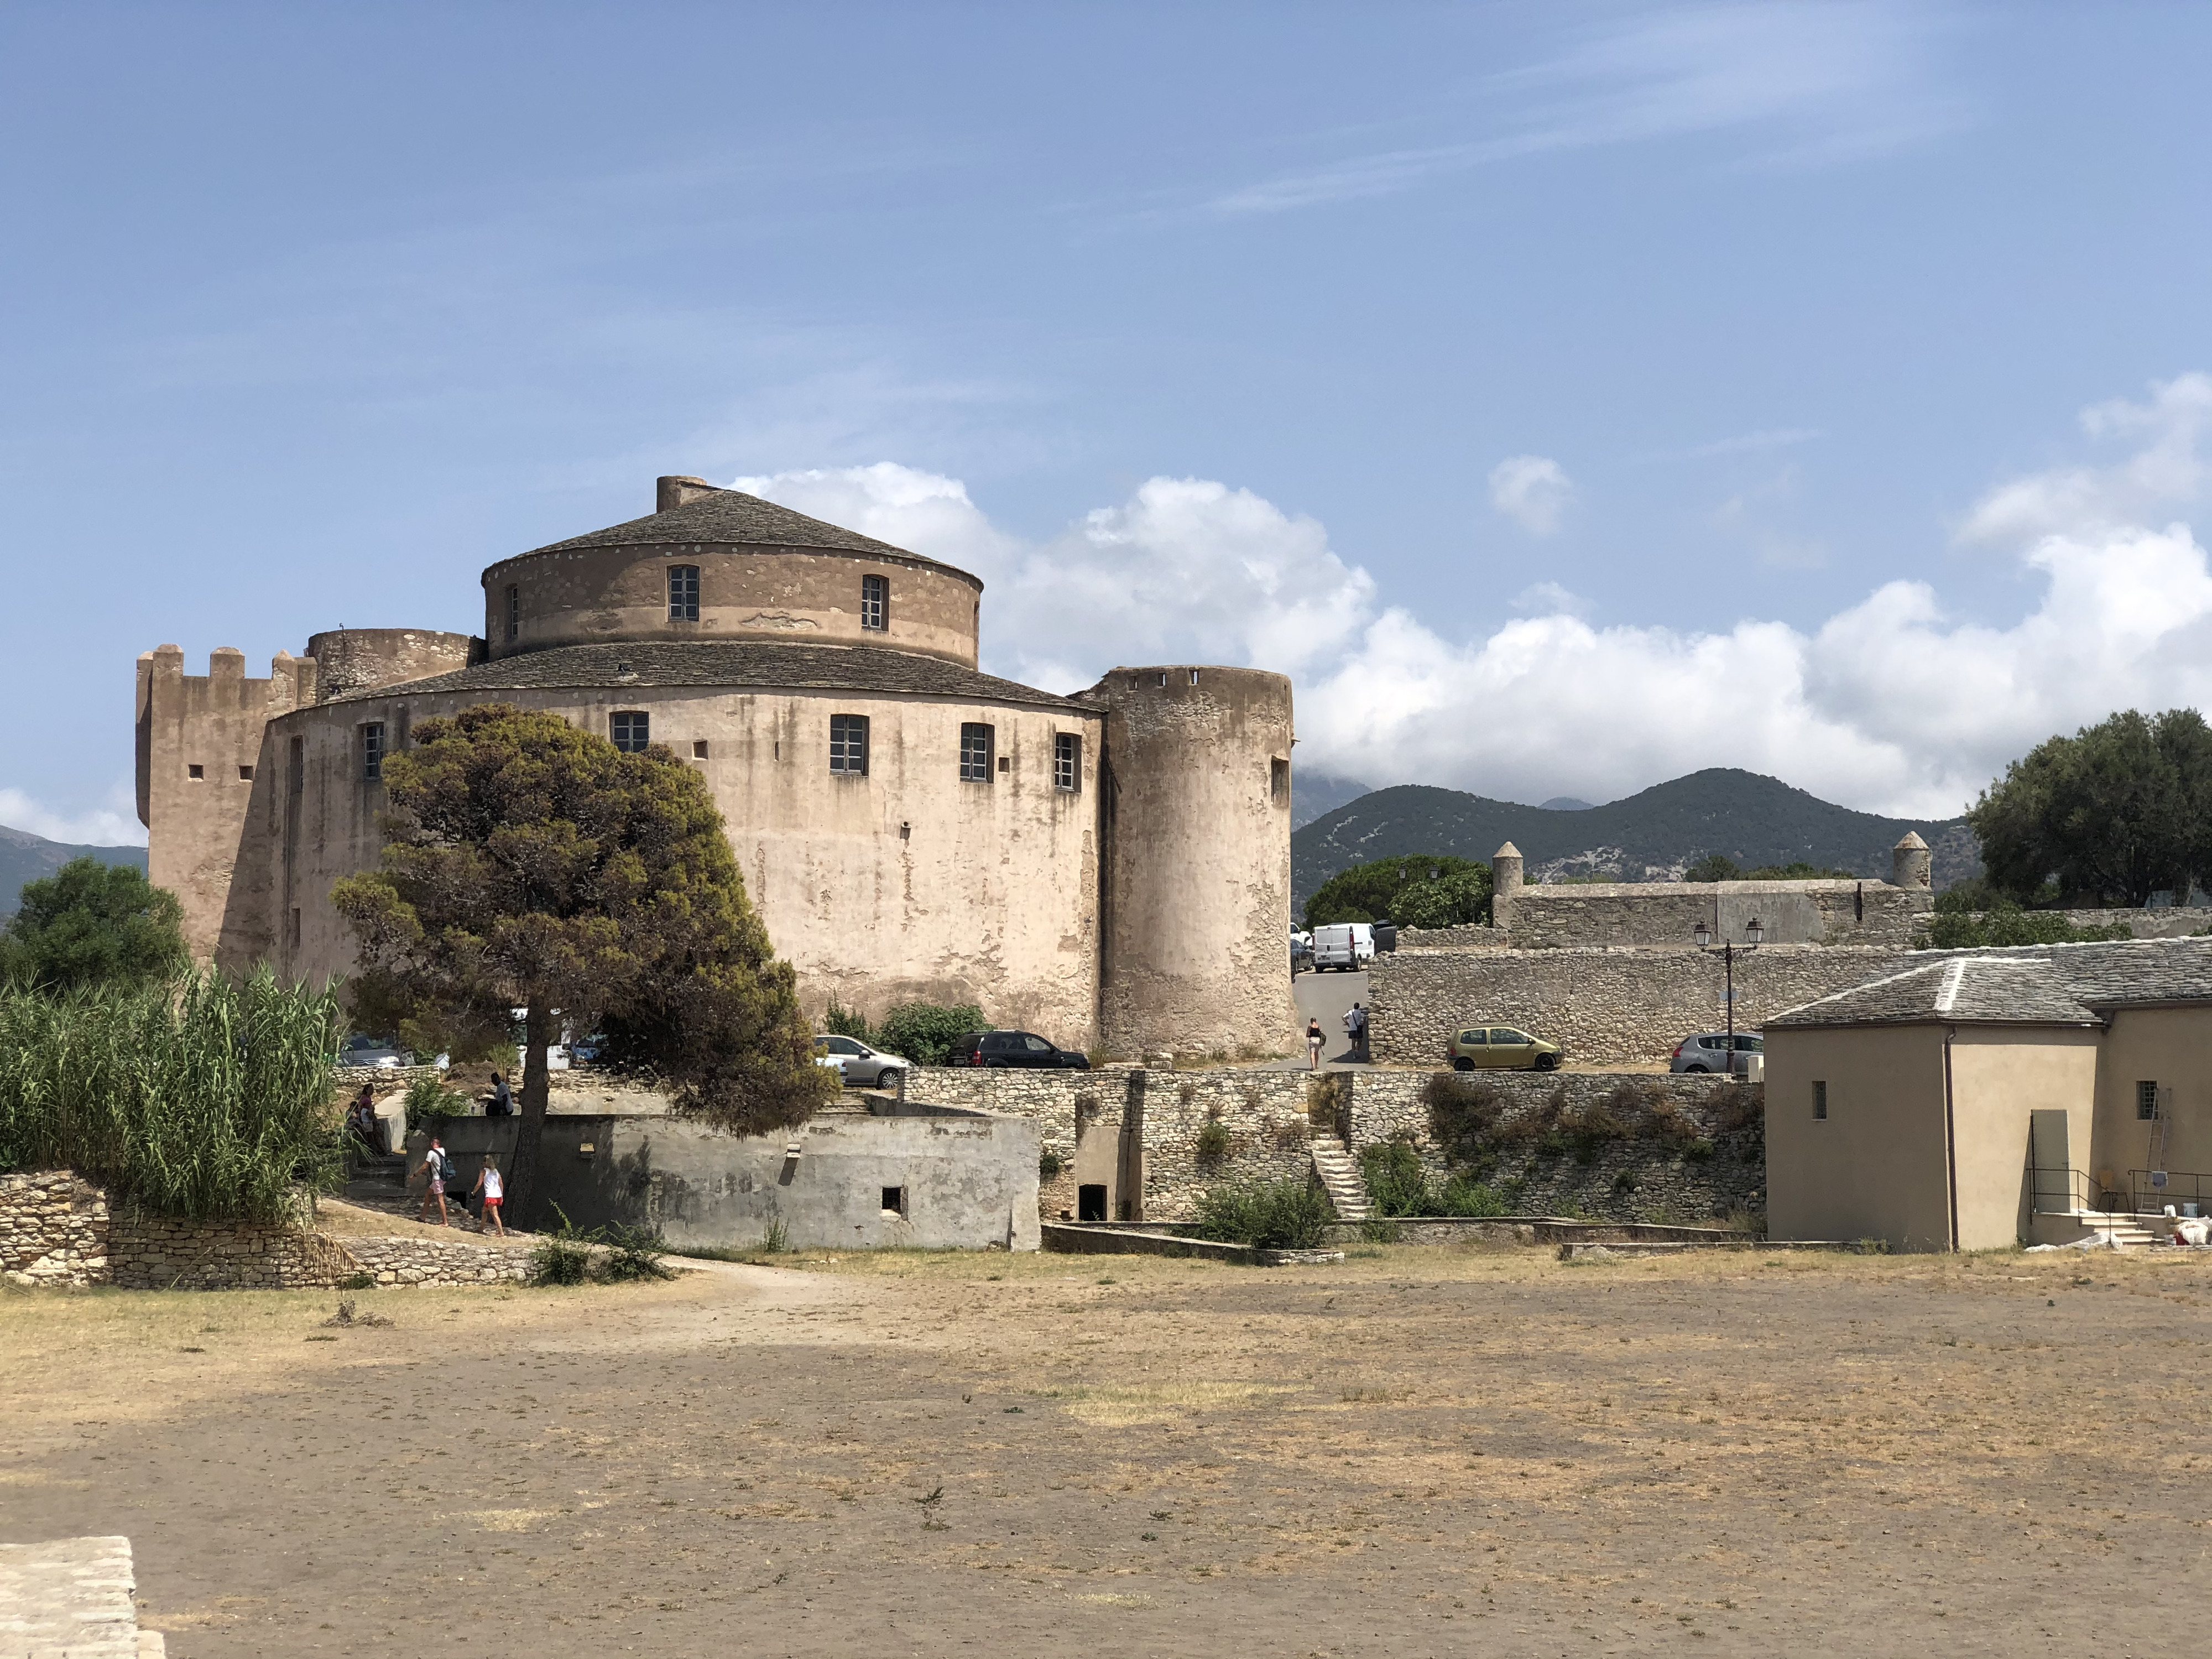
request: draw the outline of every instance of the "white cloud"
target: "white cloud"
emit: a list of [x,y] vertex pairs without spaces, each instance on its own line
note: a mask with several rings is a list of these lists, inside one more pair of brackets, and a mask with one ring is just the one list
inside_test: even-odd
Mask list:
[[1536,455],[1516,455],[1499,462],[1488,475],[1492,506],[1534,535],[1555,534],[1573,495],[1572,483],[1557,460]]
[[2167,517],[2197,495],[2212,380],[2192,374],[2157,388],[2146,404],[2104,404],[2084,417],[2091,438],[2128,440],[2130,451],[2105,467],[2062,467],[1996,488],[1966,516],[1966,535],[2009,544],[2041,591],[2030,611],[2008,626],[1958,620],[1927,582],[1891,581],[1808,633],[1780,622],[1747,620],[1722,633],[1595,624],[1576,615],[1573,595],[1540,585],[1519,596],[1534,611],[1468,641],[1448,638],[1427,612],[1379,605],[1373,579],[1331,548],[1322,526],[1218,483],[1157,477],[1043,544],[1022,544],[992,526],[957,482],[890,465],[742,481],[758,493],[978,570],[992,585],[984,607],[986,666],[1055,690],[1085,686],[1115,663],[1213,661],[1279,668],[1297,678],[1301,764],[1374,784],[1429,781],[1513,800],[1566,793],[1607,800],[1701,767],[1741,766],[1866,810],[1948,816],[2033,743],[2125,708],[2212,707],[2212,563],[2189,525]]
[[127,787],[118,784],[109,790],[106,806],[72,814],[52,809],[19,788],[0,787],[0,824],[60,842],[95,846],[146,845],[147,831],[137,820],[135,806]]

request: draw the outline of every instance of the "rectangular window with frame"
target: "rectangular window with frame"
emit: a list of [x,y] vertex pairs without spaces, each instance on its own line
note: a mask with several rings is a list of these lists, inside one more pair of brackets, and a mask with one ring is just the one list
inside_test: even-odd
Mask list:
[[1817,1080],[1812,1083],[1812,1115],[1814,1121],[1826,1121],[1828,1115],[1827,1085],[1825,1080]]
[[868,717],[851,714],[832,714],[830,721],[830,770],[835,775],[864,776],[867,774]]
[[520,611],[519,586],[510,584],[506,590],[506,641],[511,643],[519,639]]
[[385,754],[386,726],[381,722],[369,722],[361,726],[361,746],[363,779],[371,781],[380,779],[382,760]]
[[1055,789],[1069,793],[1079,793],[1081,776],[1081,738],[1079,733],[1055,733],[1054,744],[1054,778]]
[[670,620],[696,622],[700,619],[700,571],[697,566],[675,565],[668,568],[668,613]]
[[641,753],[647,748],[651,741],[649,714],[644,712],[626,711],[614,713],[611,717],[610,734],[615,747],[625,753]]
[[2136,1109],[2138,1121],[2154,1121],[2158,1115],[2158,1083],[2154,1080],[2141,1080],[2136,1083]]
[[988,723],[963,723],[961,729],[961,744],[959,777],[963,781],[991,782],[994,769],[994,727]]
[[880,631],[887,629],[888,619],[889,581],[887,577],[878,575],[866,575],[862,578],[861,625],[864,629]]

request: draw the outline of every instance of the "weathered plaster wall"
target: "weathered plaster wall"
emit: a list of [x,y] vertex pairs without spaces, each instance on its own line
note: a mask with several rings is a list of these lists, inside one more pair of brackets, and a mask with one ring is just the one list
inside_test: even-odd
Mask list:
[[[900,1000],[980,1004],[991,1021],[1042,1032],[1063,1047],[1086,1049],[1097,1041],[1098,842],[1096,817],[1097,719],[1062,708],[977,704],[927,696],[640,688],[635,691],[514,690],[502,696],[604,733],[617,709],[649,711],[653,738],[687,758],[702,741],[708,753],[696,760],[730,827],[733,849],[776,951],[794,963],[804,1002],[817,1016],[833,998],[875,1018]],[[361,726],[381,720],[395,748],[420,721],[481,700],[464,694],[395,694],[298,710],[270,727],[266,752],[285,757],[252,808],[267,824],[260,867],[234,902],[244,913],[255,890],[272,895],[258,935],[272,939],[280,970],[315,978],[350,969],[352,941],[328,899],[334,881],[375,864],[386,786],[361,775]],[[829,721],[834,713],[869,717],[871,766],[865,777],[829,772]],[[957,775],[962,722],[991,723],[1007,770],[977,784]],[[1066,730],[1084,738],[1080,788],[1070,793],[1054,785],[1054,737]],[[299,744],[298,792],[289,791],[291,744]],[[234,936],[258,936],[241,914]],[[296,947],[287,919],[301,912]]]
[[[674,1247],[742,1248],[759,1244],[772,1223],[780,1222],[794,1246],[1037,1249],[1039,1142],[1036,1126],[1024,1118],[958,1114],[891,1118],[834,1111],[820,1114],[800,1128],[766,1136],[736,1136],[676,1118],[572,1117],[548,1122],[540,1157],[545,1220],[555,1204],[580,1227],[615,1221],[659,1230]],[[472,1186],[486,1152],[511,1152],[515,1120],[471,1118],[449,1123],[442,1139],[457,1166],[454,1189]],[[903,1192],[902,1208],[891,1212],[881,1203],[885,1188]]]
[[[768,639],[783,641],[873,644],[948,659],[975,667],[981,581],[970,574],[916,556],[805,548],[686,543],[557,550],[528,553],[491,565],[483,574],[487,639],[492,658],[557,644],[640,640]],[[668,615],[667,570],[672,565],[694,565],[700,570],[699,620],[673,621]],[[861,627],[862,578],[883,576],[890,585],[887,629],[878,631]],[[520,590],[520,637],[507,638],[508,587]]]
[[1284,1052],[1298,1024],[1285,969],[1290,900],[1290,764],[1292,702],[1289,679],[1255,670],[1183,666],[1114,669],[1086,696],[1108,707],[1102,814],[1108,844],[1103,927],[1102,1044],[1115,1058],[1137,1058],[1162,1048],[1253,1055]]
[[[2127,1194],[2131,1171],[2150,1170],[2153,1123],[2137,1116],[2136,1085],[2146,1081],[2169,1086],[2171,1115],[2159,1167],[2172,1171],[2212,1173],[2212,1008],[2129,1008],[2116,1012],[2104,1042],[2095,1083],[2095,1109],[2090,1141],[2075,1140],[2076,1164],[2108,1188]],[[2193,1200],[2198,1196],[2193,1183],[2183,1182],[2172,1200]]]
[[[1770,1234],[1778,1239],[1884,1238],[1903,1250],[1942,1250],[1949,1243],[1949,1189],[1944,1131],[1942,1027],[1902,1026],[1874,1030],[1777,1028],[1766,1046],[1767,1140]],[[1814,1117],[1814,1083],[1826,1084],[1826,1117]]]
[[[1406,949],[1376,958],[1370,971],[1373,1052],[1378,1060],[1424,1066],[1439,1064],[1453,1032],[1463,1024],[1514,1024],[1563,1045],[1571,1061],[1596,1063],[1665,1060],[1684,1036],[1725,1026],[1724,965],[1718,953],[1695,950],[1619,947],[1526,951]],[[1897,970],[1905,953],[1893,949],[1779,945],[1735,957],[1736,1026],[1752,1030],[1772,1014]]]

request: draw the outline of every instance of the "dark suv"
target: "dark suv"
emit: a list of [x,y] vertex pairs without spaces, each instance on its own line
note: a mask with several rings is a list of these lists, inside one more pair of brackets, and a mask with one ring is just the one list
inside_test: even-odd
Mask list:
[[952,1045],[949,1057],[951,1064],[985,1066],[1024,1066],[1089,1069],[1089,1061],[1084,1054],[1061,1050],[1041,1036],[1027,1032],[1005,1030],[966,1034]]

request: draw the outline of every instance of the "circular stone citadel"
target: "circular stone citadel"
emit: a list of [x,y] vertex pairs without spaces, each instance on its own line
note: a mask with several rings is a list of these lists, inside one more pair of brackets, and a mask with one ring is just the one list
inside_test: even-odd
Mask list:
[[1063,1047],[1130,1058],[1161,1048],[1250,1054],[1284,1048],[1294,1023],[1283,953],[1290,913],[1291,683],[1274,673],[1199,664],[1115,668],[1087,690],[1060,696],[978,672],[982,582],[970,574],[739,492],[671,476],[649,515],[501,560],[483,571],[482,636],[405,629],[338,629],[312,635],[301,658],[279,651],[268,678],[247,678],[239,650],[215,650],[206,676],[186,675],[182,649],[165,644],[137,662],[137,784],[153,881],[179,894],[195,954],[231,969],[267,959],[282,974],[319,981],[350,969],[352,943],[328,897],[333,883],[378,862],[382,763],[422,720],[490,701],[551,712],[632,750],[656,744],[700,771],[718,804],[752,899],[817,1019],[832,1000],[875,1018],[905,1000],[979,1005],[991,1023],[1039,1031]]

